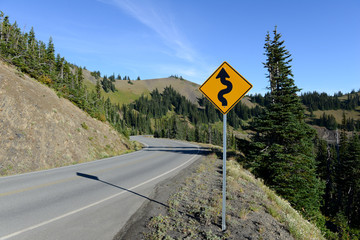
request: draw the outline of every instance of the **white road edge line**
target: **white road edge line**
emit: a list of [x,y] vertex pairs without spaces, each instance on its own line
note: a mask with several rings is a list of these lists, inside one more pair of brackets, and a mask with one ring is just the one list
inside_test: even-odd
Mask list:
[[[23,233],[40,227],[53,222],[61,219],[79,212],[99,204],[116,197],[121,195],[125,193],[129,193],[128,191],[124,190],[121,192],[103,199],[83,207],[78,209],[59,216],[51,219],[32,226],[13,233],[2,237],[0,237],[0,240],[5,240]],[[199,151],[199,147],[197,145],[197,151],[196,155],[195,155],[188,160],[182,164],[164,173],[146,181],[128,189],[128,190],[132,190],[148,183],[164,176],[180,168],[188,163],[198,156]]]

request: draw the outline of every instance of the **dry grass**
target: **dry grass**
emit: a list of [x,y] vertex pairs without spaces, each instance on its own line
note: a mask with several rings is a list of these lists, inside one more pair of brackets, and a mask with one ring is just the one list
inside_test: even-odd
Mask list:
[[270,215],[279,221],[284,223],[288,228],[290,232],[295,239],[307,240],[312,239],[325,239],[322,235],[319,229],[313,224],[304,219],[296,210],[294,210],[288,202],[275,194],[275,192],[266,186],[261,179],[257,179],[249,172],[243,169],[241,165],[234,161],[228,162],[227,171],[230,176],[236,179],[242,178],[241,179],[255,184],[261,189],[262,189],[265,194],[266,195],[261,197],[270,200],[266,203],[266,201],[261,201],[267,205],[265,206]]
[[324,111],[317,110],[319,111],[314,111],[315,118],[319,119],[324,113],[327,115],[333,115],[335,118],[337,123],[342,123],[343,113],[345,113],[346,118],[352,118],[355,120],[359,120],[360,118],[360,113],[359,111],[341,110],[322,110]]

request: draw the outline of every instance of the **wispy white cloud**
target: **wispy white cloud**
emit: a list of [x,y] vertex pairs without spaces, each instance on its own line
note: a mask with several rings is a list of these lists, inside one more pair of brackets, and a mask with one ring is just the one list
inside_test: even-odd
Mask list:
[[139,0],[101,0],[102,2],[115,5],[124,11],[143,24],[151,29],[158,34],[158,35],[171,50],[171,54],[179,58],[187,61],[192,63],[196,61],[197,57],[197,53],[193,49],[189,43],[184,35],[179,31],[172,18],[170,14],[164,9],[156,8],[156,5],[149,1]]

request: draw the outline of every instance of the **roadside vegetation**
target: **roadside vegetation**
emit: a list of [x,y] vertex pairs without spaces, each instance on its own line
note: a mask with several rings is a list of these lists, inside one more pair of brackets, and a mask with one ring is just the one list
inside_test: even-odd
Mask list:
[[262,180],[256,178],[246,170],[233,158],[227,162],[227,211],[226,220],[227,228],[225,232],[221,232],[222,196],[222,177],[221,170],[222,162],[215,153],[221,154],[219,148],[213,148],[213,153],[208,155],[193,174],[186,179],[177,192],[170,197],[167,203],[169,207],[166,214],[162,214],[152,217],[147,224],[147,231],[143,233],[144,239],[251,239],[324,239],[319,229],[313,224],[304,219],[287,201],[276,195],[274,191],[265,186]]

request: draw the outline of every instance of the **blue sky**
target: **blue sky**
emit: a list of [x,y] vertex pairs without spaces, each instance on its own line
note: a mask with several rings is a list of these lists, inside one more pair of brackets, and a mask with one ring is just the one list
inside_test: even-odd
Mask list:
[[265,59],[263,47],[266,33],[273,30],[276,24],[293,58],[292,66],[295,82],[304,91],[347,92],[360,89],[360,0],[354,0],[271,0],[234,1],[188,0],[68,0],[59,1],[38,0],[0,0],[0,10],[10,16],[10,22],[16,20],[19,26],[28,32],[33,25],[37,38],[47,43],[51,35],[55,44],[56,50],[70,62],[108,75],[115,74],[127,75],[134,79],[139,75],[142,79],[161,78],[176,74],[201,85],[223,61],[227,61],[255,87],[248,93],[265,93],[268,84],[262,63]]

